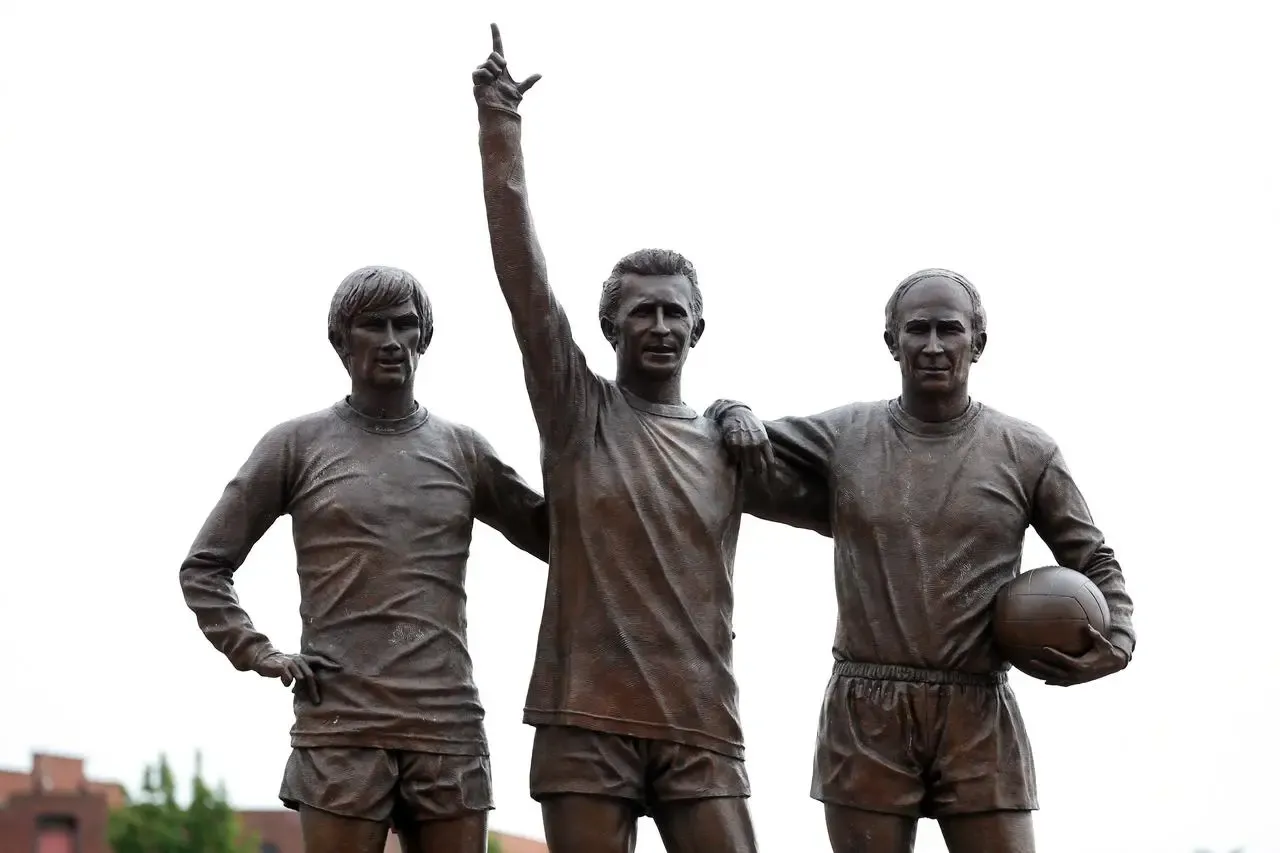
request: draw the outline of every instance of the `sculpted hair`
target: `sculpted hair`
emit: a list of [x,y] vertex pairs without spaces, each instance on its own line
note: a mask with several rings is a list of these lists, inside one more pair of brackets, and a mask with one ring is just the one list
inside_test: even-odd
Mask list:
[[670,276],[681,275],[687,278],[691,286],[693,319],[695,323],[702,317],[703,301],[694,266],[689,260],[675,251],[664,249],[641,249],[626,255],[615,264],[608,278],[603,285],[599,305],[599,319],[612,322],[616,321],[621,299],[621,280],[627,274],[647,276]]
[[397,268],[381,266],[368,266],[349,274],[339,285],[332,300],[328,317],[328,334],[330,342],[340,355],[345,352],[345,340],[354,318],[361,313],[385,309],[410,301],[419,315],[420,331],[418,354],[424,353],[430,343],[434,329],[431,305],[421,285],[410,273]]
[[896,312],[901,299],[910,288],[921,281],[931,278],[945,278],[955,282],[963,288],[970,298],[972,305],[970,320],[972,330],[975,335],[986,331],[987,317],[978,291],[964,276],[949,270],[938,268],[930,268],[913,273],[899,283],[893,292],[885,308],[885,331],[896,339],[900,330],[900,325],[897,320]]

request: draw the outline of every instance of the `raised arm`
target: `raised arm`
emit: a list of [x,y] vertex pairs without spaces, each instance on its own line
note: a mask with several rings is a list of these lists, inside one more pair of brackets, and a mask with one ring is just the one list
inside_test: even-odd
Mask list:
[[1058,564],[1082,572],[1096,584],[1107,601],[1112,626],[1108,636],[1095,635],[1095,647],[1077,659],[1045,650],[1048,683],[1064,686],[1093,680],[1123,669],[1131,658],[1136,644],[1132,621],[1133,603],[1127,592],[1122,572],[1111,547],[1107,545],[1066,465],[1060,450],[1055,448],[1034,489],[1031,516],[1032,527],[1049,548]]
[[535,232],[529,204],[521,142],[521,119],[517,110],[525,92],[541,77],[536,74],[517,84],[508,71],[498,28],[492,24],[493,53],[473,74],[474,92],[478,107],[484,196],[495,272],[512,317],[513,328],[523,356],[527,389],[544,444],[558,445],[567,439],[575,418],[590,409],[598,382],[572,337],[569,321],[551,291],[545,260]]
[[548,561],[549,543],[549,518],[546,503],[542,495],[531,489],[516,471],[502,461],[485,438],[473,432],[473,460],[476,518],[501,533],[511,544],[544,562]]
[[336,667],[330,662],[309,656],[281,654],[264,634],[256,630],[234,591],[233,577],[257,542],[287,509],[290,432],[279,426],[262,438],[236,476],[231,480],[200,531],[180,569],[179,578],[184,597],[208,641],[228,658],[236,669],[279,679],[287,686],[296,680],[304,685],[313,701],[319,704],[320,696],[313,669]]
[[808,417],[790,417],[763,423],[745,403],[723,399],[712,404],[704,414],[720,426],[726,448],[742,469],[745,485],[744,511],[759,518],[815,531],[825,536],[832,537],[831,518],[832,503],[830,466],[843,410],[837,409]]

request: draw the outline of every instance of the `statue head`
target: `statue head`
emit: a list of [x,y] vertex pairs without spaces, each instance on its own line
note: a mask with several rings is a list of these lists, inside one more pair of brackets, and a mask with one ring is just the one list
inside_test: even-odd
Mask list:
[[380,386],[412,384],[419,358],[429,346],[433,333],[433,321],[430,303],[419,282],[408,272],[393,267],[372,266],[359,269],[347,276],[339,285],[332,300],[328,318],[328,337],[352,379],[353,385]]
[[617,262],[603,286],[599,306],[599,318],[602,332],[617,354],[618,379],[630,376],[654,381],[678,376],[690,350],[699,340],[705,328],[702,297],[693,265],[679,253],[663,249],[643,249],[629,254]]
[[927,395],[966,394],[970,364],[978,361],[987,344],[986,315],[976,288],[960,274],[944,269],[927,269],[912,274],[898,284],[886,305],[884,339],[893,357],[900,365],[904,391]]

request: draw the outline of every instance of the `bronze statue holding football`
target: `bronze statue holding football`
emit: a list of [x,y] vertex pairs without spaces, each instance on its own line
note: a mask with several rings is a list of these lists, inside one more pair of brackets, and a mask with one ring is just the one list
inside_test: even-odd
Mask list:
[[[987,346],[986,314],[977,290],[965,277],[947,270],[929,268],[900,282],[886,305],[884,340],[902,375],[901,395],[894,400],[845,405],[819,414],[764,422],[776,467],[790,476],[820,476],[829,484],[839,618],[833,651],[836,657],[819,724],[811,794],[824,805],[834,853],[905,853],[913,849],[918,818],[936,818],[951,853],[1030,853],[1035,849],[1031,814],[1038,806],[1031,747],[1007,675],[1011,658],[1022,670],[1053,685],[1080,684],[1120,671],[1133,653],[1132,606],[1119,565],[1096,525],[1056,443],[1040,429],[969,398],[968,377]],[[1026,529],[1032,527],[1045,542],[1060,565],[1018,575]],[[708,412],[730,430],[751,424],[743,404],[719,400]]]

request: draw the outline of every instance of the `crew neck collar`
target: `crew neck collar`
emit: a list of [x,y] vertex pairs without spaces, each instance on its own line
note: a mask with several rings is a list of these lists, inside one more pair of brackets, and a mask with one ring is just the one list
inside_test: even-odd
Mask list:
[[681,404],[662,404],[645,400],[618,385],[629,405],[633,408],[657,416],[692,420],[698,418],[698,413],[688,406]]
[[889,415],[901,426],[908,431],[921,436],[947,436],[956,434],[967,428],[975,419],[983,408],[981,403],[971,398],[968,406],[964,412],[955,418],[940,422],[924,421],[909,414],[902,405],[901,398],[896,398],[888,402]]
[[419,427],[428,420],[429,414],[425,408],[415,401],[415,409],[407,416],[396,419],[387,419],[375,418],[362,413],[352,407],[348,397],[335,404],[333,408],[337,415],[345,421],[371,433],[386,435],[397,435],[409,432]]

